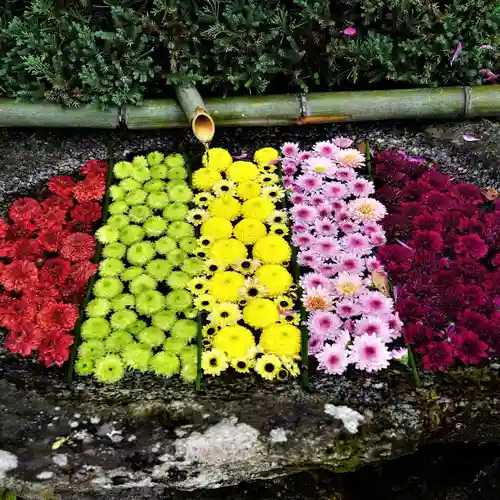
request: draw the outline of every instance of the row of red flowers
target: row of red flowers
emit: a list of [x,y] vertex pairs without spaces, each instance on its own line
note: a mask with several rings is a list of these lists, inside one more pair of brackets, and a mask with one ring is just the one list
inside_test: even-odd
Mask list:
[[0,325],[8,330],[4,346],[10,351],[25,356],[31,356],[36,352],[40,361],[46,366],[61,365],[68,359],[73,341],[72,333],[78,318],[80,305],[88,280],[96,271],[97,265],[91,262],[96,250],[96,243],[92,234],[96,223],[101,217],[101,201],[105,193],[107,164],[93,159],[81,168],[81,181],[69,176],[55,176],[47,183],[50,194],[40,201],[30,197],[19,198],[9,207],[9,220],[0,219]]
[[388,238],[388,244],[379,250],[379,256],[391,277],[398,312],[404,324],[404,338],[419,355],[424,369],[442,371],[451,366],[479,364],[482,360],[500,355],[500,210],[486,202],[479,188],[471,184],[456,182],[433,165],[420,158],[409,157],[402,152],[386,151],[374,155],[374,175],[377,186],[376,197],[387,206],[389,215],[382,221]]

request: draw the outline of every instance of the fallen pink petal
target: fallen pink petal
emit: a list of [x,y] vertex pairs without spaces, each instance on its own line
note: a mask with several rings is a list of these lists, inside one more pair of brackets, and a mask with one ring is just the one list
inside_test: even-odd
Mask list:
[[463,48],[462,43],[459,41],[456,46],[456,48],[454,53],[451,59],[450,64],[451,66],[457,60],[461,53]]
[[357,30],[353,27],[352,26],[343,30],[343,34],[350,36],[354,36],[357,34]]
[[243,153],[237,156],[234,156],[234,159],[240,160],[248,157],[248,154],[247,153]]
[[463,134],[463,139],[468,142],[480,141],[479,140],[479,139],[471,135],[469,135],[465,134],[464,136]]

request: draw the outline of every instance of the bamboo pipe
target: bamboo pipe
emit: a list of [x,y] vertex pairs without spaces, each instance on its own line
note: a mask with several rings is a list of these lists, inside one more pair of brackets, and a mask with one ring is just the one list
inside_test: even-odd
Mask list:
[[[243,96],[227,98],[211,98],[206,100],[208,115],[221,126],[271,126],[322,123],[341,121],[347,122],[398,119],[417,119],[440,118],[457,119],[500,115],[500,84],[474,87],[455,87],[348,92]],[[20,103],[7,99],[0,99],[0,127],[72,127],[114,129],[120,126],[133,130],[146,129],[183,128],[190,125],[180,105],[173,99],[145,100],[142,106],[127,106],[102,110],[94,106],[66,109],[52,103]]]
[[198,90],[194,87],[175,87],[176,93],[180,105],[190,123],[194,135],[201,143],[206,144],[210,143],[213,138],[215,131],[215,125],[214,121],[206,109],[205,104]]

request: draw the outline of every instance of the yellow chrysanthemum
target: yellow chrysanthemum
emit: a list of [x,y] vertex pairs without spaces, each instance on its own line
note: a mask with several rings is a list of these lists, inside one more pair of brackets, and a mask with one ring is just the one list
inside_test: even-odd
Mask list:
[[207,289],[208,283],[207,278],[195,277],[188,282],[186,288],[192,293],[196,295],[200,295],[205,293]]
[[287,370],[290,376],[295,377],[299,375],[300,373],[300,369],[297,363],[293,358],[285,356],[281,356],[281,360],[285,369]]
[[222,352],[213,348],[212,350],[204,352],[202,355],[202,361],[201,366],[204,372],[209,375],[216,376],[220,375],[222,372],[228,368],[228,364],[226,355]]
[[239,273],[232,271],[224,271],[222,272],[216,272],[209,282],[209,289],[211,294],[220,302],[236,302],[241,298],[240,295],[239,290],[244,284],[245,280],[244,276]]
[[250,349],[256,346],[253,334],[249,329],[239,325],[234,325],[222,328],[216,333],[213,339],[212,344],[216,349],[226,353],[229,359],[242,358],[247,357]]
[[199,248],[209,248],[212,244],[214,240],[209,236],[203,236],[199,238],[198,238],[197,242],[199,246]]
[[216,304],[209,315],[208,320],[213,324],[219,326],[227,326],[236,324],[240,320],[242,316],[239,307],[235,304],[231,302],[223,302],[225,303]]
[[266,220],[267,223],[272,225],[273,224],[286,224],[288,221],[288,216],[286,212],[282,210],[275,210],[270,214]]
[[293,356],[299,354],[300,350],[300,345],[301,333],[298,327],[284,323],[276,323],[264,328],[260,338],[260,345],[266,353],[273,354],[279,356],[283,355],[288,356]]
[[270,186],[279,183],[279,177],[277,174],[271,173],[264,173],[259,176],[258,180],[262,185],[266,186]]
[[251,245],[255,243],[259,240],[265,237],[267,234],[266,226],[262,222],[256,219],[246,218],[240,221],[233,229],[234,236],[239,240],[246,245]]
[[192,176],[192,185],[196,188],[203,191],[210,190],[218,181],[222,180],[222,176],[217,170],[213,169],[206,168],[202,168],[195,171]]
[[278,378],[278,375],[282,367],[282,364],[278,356],[267,354],[262,356],[256,361],[255,366],[255,371],[262,377],[268,380],[273,380]]
[[279,153],[276,149],[269,147],[265,147],[267,148],[262,148],[258,150],[254,153],[254,162],[260,165],[267,165],[271,162],[279,158]]
[[284,294],[289,290],[293,283],[293,278],[286,268],[282,266],[273,264],[268,264],[259,267],[255,272],[255,276],[266,288],[268,295],[273,296]]
[[240,215],[242,207],[239,201],[235,198],[231,196],[224,196],[214,199],[209,206],[209,210],[210,214],[214,217],[223,218],[231,221],[235,219]]
[[228,195],[233,196],[236,194],[236,183],[232,181],[228,180],[222,180],[213,186],[213,191],[216,196],[220,197]]
[[272,185],[270,186],[266,186],[262,188],[262,191],[261,196],[267,198],[268,198],[275,202],[276,201],[283,199],[285,195],[285,191],[280,187],[276,185]]
[[281,315],[280,322],[281,323],[299,326],[301,321],[300,313],[299,313],[295,311],[289,311],[286,313]]
[[236,372],[241,373],[249,373],[254,364],[254,361],[250,358],[235,358],[230,361],[231,368],[232,366]]
[[225,171],[229,166],[232,162],[232,158],[229,152],[222,148],[212,148],[208,150],[208,157],[206,153],[204,154],[202,160],[204,166],[219,171]]
[[231,222],[225,218],[217,217],[213,217],[203,223],[201,227],[201,235],[210,237],[214,240],[222,239],[226,239],[231,237],[233,229]]
[[233,266],[234,270],[235,270],[243,274],[248,275],[253,274],[257,268],[261,265],[261,262],[255,259],[244,259],[243,261],[239,262]]
[[253,248],[253,256],[266,264],[275,264],[289,261],[291,257],[291,247],[285,239],[276,235],[272,234],[263,238],[256,242]]
[[275,298],[275,302],[279,308],[280,310],[287,311],[292,309],[294,304],[292,298],[285,295],[280,295]]
[[219,329],[216,325],[208,324],[202,328],[202,335],[205,339],[205,337],[212,338]]
[[270,228],[270,234],[274,234],[278,236],[285,236],[289,234],[289,229],[287,225],[285,224],[272,224]]
[[225,239],[217,240],[208,250],[211,258],[216,261],[229,266],[237,263],[243,260],[247,257],[247,248],[242,242],[233,238]]
[[275,303],[268,299],[260,298],[252,300],[244,307],[243,316],[245,322],[252,327],[260,329],[260,328],[264,328],[278,321],[279,317],[278,309]]
[[252,181],[246,181],[238,184],[236,192],[238,197],[244,200],[247,200],[251,198],[258,197],[261,192],[261,186],[258,182]]
[[210,311],[212,310],[216,303],[216,299],[211,295],[207,294],[204,294],[194,298],[193,304],[194,302],[194,307],[199,310]]
[[195,205],[201,208],[205,208],[208,207],[209,203],[214,199],[214,197],[211,193],[205,192],[201,192],[194,196],[193,201]]
[[273,202],[268,198],[256,197],[257,198],[252,198],[244,202],[242,206],[242,212],[244,217],[249,218],[253,218],[257,219],[261,221],[265,221],[271,213],[275,210],[275,206]]
[[252,180],[257,179],[259,175],[259,171],[257,167],[254,163],[247,161],[237,161],[232,163],[227,170],[227,175],[229,179],[237,183],[244,182]]
[[213,259],[208,259],[205,263],[205,269],[204,273],[208,275],[211,275],[217,272],[221,272],[227,269],[228,265],[225,264],[220,262]]
[[246,301],[245,304],[250,300],[266,296],[266,289],[257,279],[253,278],[246,278],[244,286],[240,290],[240,294],[242,298]]

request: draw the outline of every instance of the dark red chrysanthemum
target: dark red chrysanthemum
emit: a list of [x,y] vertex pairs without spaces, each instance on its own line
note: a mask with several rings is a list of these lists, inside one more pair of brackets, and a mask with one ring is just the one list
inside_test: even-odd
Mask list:
[[41,212],[41,208],[39,203],[35,199],[28,197],[16,199],[10,206],[9,211],[9,216],[13,222],[20,223],[26,222],[39,216]]
[[38,240],[41,246],[45,251],[50,252],[54,252],[58,251],[64,240],[67,235],[62,229],[62,225],[55,225],[49,229],[45,229],[40,232],[38,236]]
[[56,195],[67,196],[71,195],[76,182],[74,180],[71,176],[55,176],[50,179],[48,183],[48,187],[50,191],[56,194]]
[[78,318],[78,310],[74,305],[57,302],[48,305],[41,309],[37,316],[38,325],[45,331],[56,329],[60,331],[71,331],[74,327]]
[[0,239],[5,239],[8,233],[9,225],[7,221],[5,219],[1,218],[0,219]]
[[457,242],[455,246],[455,251],[458,257],[468,257],[476,259],[479,259],[485,256],[488,252],[488,246],[483,239],[476,234],[470,234],[461,236],[457,237]]
[[426,231],[416,230],[413,235],[409,242],[409,246],[418,250],[416,251],[438,253],[443,247],[443,240],[439,232],[435,231]]
[[434,169],[430,171],[426,172],[422,175],[421,180],[429,185],[429,187],[439,191],[446,191],[451,187],[451,182],[449,176],[445,174]]
[[495,255],[492,261],[492,264],[496,266],[500,266],[500,253],[499,253]]
[[47,259],[44,264],[40,271],[40,280],[46,281],[53,284],[61,284],[65,281],[68,276],[70,272],[71,267],[70,262],[62,258],[57,257],[55,258]]
[[426,310],[419,301],[411,299],[405,299],[399,300],[396,304],[398,313],[403,321],[418,321],[426,312]]
[[4,258],[11,259],[14,257],[16,248],[16,242],[8,241],[0,241],[0,258]]
[[85,233],[72,233],[65,237],[60,250],[61,256],[70,261],[75,262],[83,261],[91,259],[94,255],[95,251],[95,240],[93,236]]
[[77,200],[79,202],[83,202],[90,201],[94,200],[99,201],[103,198],[105,191],[106,186],[105,183],[105,178],[97,176],[91,177],[87,177],[76,185],[73,191],[73,195]]
[[85,287],[88,281],[96,272],[99,266],[97,264],[87,261],[83,261],[72,265],[70,280],[74,283],[79,287]]
[[419,230],[434,231],[440,232],[442,229],[442,221],[440,217],[434,214],[432,215],[428,212],[417,216],[413,218],[412,222],[414,227]]
[[38,278],[38,270],[34,263],[26,260],[18,260],[5,266],[2,270],[0,277],[0,282],[7,291],[22,291],[30,288],[34,286]]
[[436,371],[444,371],[453,364],[453,351],[452,347],[449,343],[442,341],[435,342],[430,342],[426,347],[426,353],[422,358],[423,366],[425,370]]
[[403,337],[406,344],[414,344],[419,345],[423,343],[426,343],[434,339],[435,333],[432,329],[425,326],[419,323],[413,323],[411,322],[406,324],[403,328]]
[[454,187],[459,196],[465,200],[470,203],[483,203],[483,197],[479,188],[473,184],[463,183],[457,183]]
[[487,348],[488,350],[488,345],[480,340],[477,334],[470,330],[462,330],[455,338],[455,356],[463,363],[467,365],[472,364],[477,365],[484,359],[488,359]]
[[37,239],[24,239],[24,238],[17,241],[14,246],[15,248],[14,258],[17,260],[28,260],[37,263],[42,259],[44,254],[44,250],[40,243]]
[[12,353],[21,355],[26,357],[32,355],[33,351],[39,347],[42,337],[42,331],[33,324],[23,324],[21,327],[14,330],[10,330],[6,337],[4,347]]
[[97,202],[91,201],[83,202],[75,206],[71,212],[71,218],[78,222],[86,224],[90,224],[100,219],[101,215],[101,206]]
[[38,349],[38,359],[47,367],[54,365],[61,366],[69,357],[70,352],[69,348],[73,343],[74,339],[72,335],[56,330],[52,330],[44,335]]
[[105,177],[106,175],[108,166],[106,162],[101,161],[97,160],[90,160],[82,167],[81,171],[84,175],[89,176],[98,176]]

